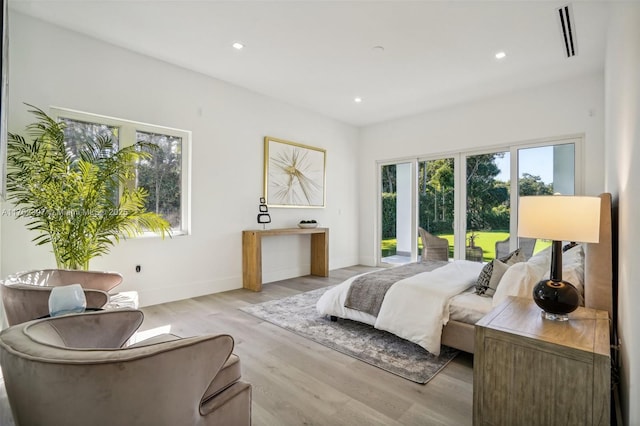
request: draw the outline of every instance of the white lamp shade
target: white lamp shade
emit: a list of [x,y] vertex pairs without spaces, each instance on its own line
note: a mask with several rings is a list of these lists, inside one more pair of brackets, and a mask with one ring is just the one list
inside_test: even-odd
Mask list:
[[600,220],[600,198],[596,197],[556,195],[552,196],[520,196],[519,203],[518,236],[553,240],[558,241],[571,241],[589,243],[595,243],[599,242]]

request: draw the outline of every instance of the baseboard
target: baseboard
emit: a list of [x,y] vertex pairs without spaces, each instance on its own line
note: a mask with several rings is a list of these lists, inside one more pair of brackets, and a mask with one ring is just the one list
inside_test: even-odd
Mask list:
[[191,298],[216,293],[242,288],[242,276],[211,280],[189,283],[179,286],[147,289],[138,289],[140,307],[148,306]]

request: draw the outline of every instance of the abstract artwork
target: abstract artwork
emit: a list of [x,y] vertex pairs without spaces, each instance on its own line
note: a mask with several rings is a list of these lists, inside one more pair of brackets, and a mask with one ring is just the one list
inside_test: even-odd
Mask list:
[[264,186],[264,193],[267,203],[270,207],[325,207],[325,189],[326,151],[322,149],[270,137],[265,137],[264,142],[265,157]]

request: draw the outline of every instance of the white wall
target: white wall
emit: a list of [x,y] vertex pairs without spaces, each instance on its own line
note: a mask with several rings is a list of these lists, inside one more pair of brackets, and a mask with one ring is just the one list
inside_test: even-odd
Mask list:
[[640,284],[638,278],[640,274],[640,266],[636,244],[640,239],[640,227],[639,222],[640,200],[638,185],[640,181],[640,77],[640,4],[615,3],[609,27],[605,75],[606,101],[606,187],[614,196],[614,202],[617,206],[619,227],[618,238],[619,263],[618,270],[619,294],[618,328],[621,342],[621,362],[622,402],[625,424],[636,426],[640,424],[640,332]]
[[575,134],[585,134],[585,194],[599,194],[604,188],[603,142],[604,136],[603,117],[604,99],[602,74],[598,73],[573,80],[535,88],[441,110],[426,113],[366,127],[361,132],[359,166],[361,218],[360,227],[360,264],[375,265],[376,241],[376,212],[377,188],[376,161],[474,149],[487,146],[523,142],[544,138]]
[[[192,235],[165,240],[154,238],[128,240],[115,247],[108,256],[91,261],[91,269],[117,270],[125,275],[122,290],[137,290],[144,305],[242,287],[241,230],[258,228],[256,221],[263,180],[263,138],[268,135],[327,149],[327,207],[323,209],[271,209],[272,227],[292,227],[301,219],[316,219],[321,225],[330,227],[330,269],[357,264],[357,179],[356,166],[358,129],[288,105],[232,85],[65,30],[17,13],[10,13],[9,131],[24,134],[24,126],[32,120],[23,101],[45,109],[53,105],[100,114],[193,131],[192,160]],[[2,271],[4,275],[24,269],[53,267],[55,263],[49,247],[35,247],[31,240],[36,234],[26,232],[24,224],[10,217],[2,217]],[[263,249],[263,281],[271,281],[309,273],[309,236],[268,238]],[[136,264],[142,265],[142,273],[135,274]]]

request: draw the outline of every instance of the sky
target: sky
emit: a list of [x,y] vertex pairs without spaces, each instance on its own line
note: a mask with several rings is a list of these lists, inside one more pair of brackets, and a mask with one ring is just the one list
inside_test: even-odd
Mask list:
[[[524,172],[541,177],[542,181],[546,184],[553,182],[553,163],[551,160],[553,157],[553,146],[546,146],[544,147],[528,148],[519,150],[519,157],[520,168],[519,172],[520,178]],[[510,164],[510,155],[508,151],[503,158],[498,158],[494,161],[503,172],[497,176],[497,180],[506,181],[510,180],[509,174]]]

